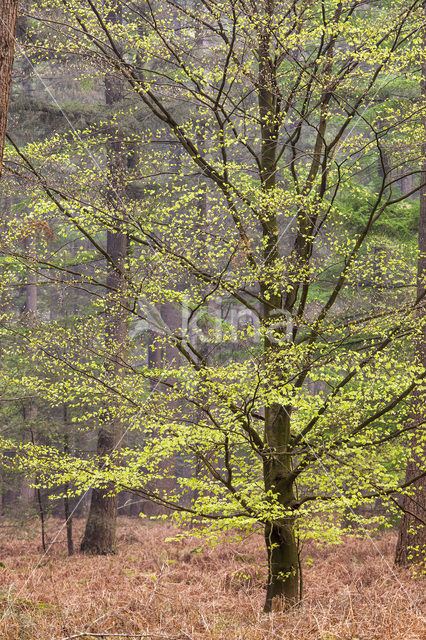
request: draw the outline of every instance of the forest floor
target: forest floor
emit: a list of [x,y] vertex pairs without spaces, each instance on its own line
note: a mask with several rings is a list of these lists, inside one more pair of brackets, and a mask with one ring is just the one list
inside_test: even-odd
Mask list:
[[[110,638],[115,634],[140,634],[152,640],[425,640],[425,579],[413,578],[407,570],[396,570],[392,567],[395,535],[388,533],[362,540],[350,537],[342,545],[325,547],[309,543],[304,550],[304,603],[288,613],[263,615],[262,608],[265,592],[265,554],[260,535],[251,535],[243,543],[227,542],[209,548],[193,538],[177,542],[164,542],[173,531],[168,525],[147,525],[141,520],[120,518],[118,531],[120,547],[117,555],[100,557],[66,556],[65,536],[61,521],[50,519],[48,529],[49,539],[57,538],[47,554],[43,555],[36,529],[29,527],[25,530],[0,524],[0,640],[61,640],[68,637],[91,640],[95,637]],[[79,521],[75,538],[81,533],[83,523]]]

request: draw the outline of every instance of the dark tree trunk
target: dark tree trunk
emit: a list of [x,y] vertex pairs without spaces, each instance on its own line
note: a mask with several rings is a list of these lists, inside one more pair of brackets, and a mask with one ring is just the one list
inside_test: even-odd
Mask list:
[[[295,605],[299,600],[299,585],[300,575],[298,549],[294,531],[292,518],[288,517],[268,523],[265,528],[265,538],[268,560],[268,575],[266,599],[264,609],[266,613],[272,610],[281,610]],[[283,508],[288,508],[295,499],[291,474],[290,457],[287,452],[290,430],[290,417],[285,408],[276,405],[267,409],[265,413],[265,432],[271,455],[266,459],[264,467],[265,485],[266,491],[273,490]],[[283,455],[277,452],[285,452]]]
[[268,576],[266,600],[264,608],[265,612],[269,612],[274,608],[281,610],[296,604],[299,600],[299,563],[297,543],[294,535],[293,526],[290,522],[268,524],[265,528],[265,538],[268,556]]
[[[84,536],[81,545],[82,552],[105,555],[115,553],[116,549],[116,526],[118,499],[112,483],[102,488],[94,488],[92,492],[90,508]],[[112,309],[109,324],[108,342],[111,346],[113,354],[107,366],[113,376],[118,376],[122,374],[121,354],[125,344],[127,329],[125,315],[115,295],[111,300]],[[97,453],[100,459],[118,450],[122,432],[120,420],[116,417],[110,415],[109,407],[106,407],[103,419],[99,429],[98,436]],[[115,265],[123,267],[127,249],[127,238],[125,234],[108,232],[107,245],[107,253],[113,260]],[[124,295],[124,280],[116,270],[111,268],[107,280],[108,287]]]
[[[25,289],[25,302],[21,320],[26,327],[30,329],[34,328],[37,317],[38,289],[36,275],[30,267],[27,271]],[[23,411],[23,418],[26,423],[31,435],[31,439],[34,445],[36,440],[36,424],[38,413],[38,409],[33,399],[25,400]],[[45,529],[46,511],[41,490],[40,488],[36,488],[35,492],[41,527],[42,548],[46,552],[46,536]],[[36,234],[34,233],[26,238],[24,243],[27,257],[28,260],[34,260],[34,256],[36,249]]]
[[[404,512],[399,531],[395,555],[395,565],[406,566],[424,563],[426,558],[426,526],[424,523],[426,520],[426,482],[424,476],[422,479],[414,482],[409,489],[410,495],[404,496],[401,505]],[[424,469],[424,457],[413,454],[407,466],[406,475],[406,481],[409,482],[419,475]],[[414,402],[420,402],[417,398]]]
[[82,552],[99,555],[106,555],[116,553],[116,530],[117,508],[117,497],[108,495],[108,486],[104,489],[93,489],[91,499],[89,514],[83,539],[80,547]]
[[[64,513],[67,536],[67,545],[68,555],[70,556],[74,554],[73,534],[73,513],[70,508],[70,502],[68,493],[70,488],[70,484],[68,481],[65,486],[64,509]],[[63,418],[65,434],[64,435],[64,450],[65,454],[69,454],[69,434],[68,430],[69,420],[68,407],[66,403],[63,404]]]
[[[74,554],[73,533],[73,523],[72,514],[70,508],[70,504],[69,497],[66,495],[64,498],[64,515],[66,524],[67,540],[67,547],[68,555],[71,556]],[[66,491],[68,491],[69,487],[67,484]]]
[[18,0],[0,0],[0,103],[0,177],[2,170],[2,161],[6,134],[7,118],[9,106],[15,43],[15,35],[17,18]]
[[39,510],[39,514],[41,526],[41,533],[42,547],[43,551],[46,551],[46,539],[45,524],[46,516],[42,497],[41,488],[36,488],[37,501]]
[[[110,308],[107,312],[107,343],[110,347],[111,356],[106,367],[113,378],[124,374],[123,365],[121,360],[127,336],[126,316],[123,306],[125,295],[125,283],[124,272],[127,249],[127,236],[124,227],[122,231],[107,231],[107,253],[113,264],[108,264],[107,286],[109,291],[115,292],[110,297]],[[88,553],[105,555],[115,553],[116,549],[116,526],[118,503],[118,496],[112,483],[108,483],[105,487],[94,488],[92,492],[90,508],[84,536],[81,545],[81,551]],[[108,158],[108,198],[111,217],[115,229],[123,227],[125,222],[124,199],[125,193],[123,173],[127,164],[127,151],[120,141],[114,141],[114,130],[106,146]],[[101,458],[119,450],[122,433],[120,420],[112,415],[109,407],[105,407],[104,417],[99,428],[97,450],[97,455]],[[123,83],[111,74],[105,76],[105,100],[107,105],[114,105],[123,98]],[[117,23],[121,22],[121,11],[118,6],[109,14],[109,19]]]
[[[46,534],[45,529],[46,515],[46,510],[41,489],[37,486],[36,491],[36,498],[40,521],[41,527],[41,538],[43,551],[46,551]],[[29,422],[29,428],[31,435],[31,440],[34,446],[36,441],[34,436],[34,432],[32,426],[32,422],[37,418],[37,408],[33,403],[26,407],[24,406],[23,414],[24,420]],[[36,473],[35,481],[38,482],[38,477]]]
[[[426,558],[426,527],[424,523],[426,519],[426,477],[412,483],[409,489],[410,494],[403,497],[401,506],[404,511],[398,537],[395,556],[395,564],[405,566],[416,563],[424,562]],[[418,361],[422,366],[426,367],[426,266],[426,142],[422,143],[422,172],[421,176],[422,184],[420,191],[420,214],[418,234],[418,246],[419,250],[417,280],[417,297],[421,300],[418,306],[418,315],[422,328],[422,332],[417,342],[416,348]],[[406,468],[406,482],[410,482],[424,471],[426,452],[426,446],[422,431],[424,431],[426,419],[426,394],[424,388],[420,387],[414,392],[412,400],[412,413],[411,418],[417,437],[413,437],[411,451],[411,457]],[[422,73],[421,92],[424,107],[426,104],[426,63],[422,64]],[[426,117],[423,116],[423,131],[426,136]],[[423,33],[423,41],[426,46],[426,33]],[[426,2],[423,2],[424,10],[426,15]]]

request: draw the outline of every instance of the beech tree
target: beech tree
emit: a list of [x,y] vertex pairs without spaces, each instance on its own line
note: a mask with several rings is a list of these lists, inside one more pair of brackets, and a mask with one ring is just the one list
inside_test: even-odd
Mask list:
[[[382,231],[413,208],[412,196],[422,187],[418,143],[424,106],[410,90],[419,81],[417,64],[423,18],[420,1],[359,2],[355,0],[261,0],[121,2],[122,22],[111,19],[115,3],[65,0],[33,12],[42,29],[51,30],[60,58],[85,61],[84,76],[101,72],[123,83],[123,104],[112,120],[10,152],[13,172],[31,184],[30,196],[41,219],[50,219],[65,242],[62,251],[45,248],[38,257],[42,269],[64,273],[93,298],[93,311],[71,329],[43,322],[28,338],[35,375],[9,381],[10,390],[23,383],[51,404],[66,402],[84,409],[83,421],[102,420],[104,408],[131,433],[139,433],[137,445],[80,459],[37,445],[18,446],[16,464],[51,485],[71,478],[78,492],[91,487],[110,494],[124,488],[166,507],[180,525],[199,521],[205,537],[224,530],[263,528],[268,560],[266,611],[295,604],[301,596],[298,539],[337,540],[344,529],[344,513],[362,527],[385,524],[398,507],[397,494],[425,475],[423,464],[415,476],[403,481],[407,433],[424,439],[418,424],[407,422],[411,394],[420,390],[426,374],[423,364],[413,357],[411,343],[423,326],[424,291],[411,295],[416,251],[386,242]],[[109,149],[114,142],[138,151],[124,178],[125,215],[118,215],[104,194]],[[120,352],[118,370],[104,365],[118,359],[104,325],[111,302],[132,320],[127,354]],[[160,345],[178,350],[181,359],[151,366],[145,332],[154,328]],[[65,244],[73,233],[89,242],[93,252],[80,252],[90,266],[78,271],[71,266]],[[162,303],[176,307],[182,319],[182,327],[169,327],[155,311]],[[107,234],[128,238],[128,255],[116,259]],[[21,256],[13,224],[7,240],[8,256]],[[386,515],[371,514],[367,506],[381,499]],[[413,189],[402,194],[398,180],[413,177]],[[24,360],[26,346],[11,344]],[[135,201],[130,194],[136,188],[143,197]],[[227,321],[225,308],[239,320]],[[51,374],[57,366],[63,381]],[[177,473],[177,460],[187,472]]]

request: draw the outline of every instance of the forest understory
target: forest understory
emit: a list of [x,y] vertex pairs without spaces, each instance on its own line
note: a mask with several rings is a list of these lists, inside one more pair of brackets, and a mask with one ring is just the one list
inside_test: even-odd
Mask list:
[[[304,599],[301,607],[286,613],[261,614],[265,591],[265,553],[261,536],[251,535],[241,543],[225,541],[214,547],[206,546],[197,538],[166,542],[176,532],[166,524],[158,525],[120,517],[118,530],[119,552],[113,556],[66,555],[65,531],[60,520],[50,519],[48,526],[49,551],[43,555],[37,526],[22,528],[3,522],[0,529],[0,639],[5,640],[56,640],[76,637],[83,639],[132,636],[163,640],[419,640],[425,639],[424,618],[426,599],[425,578],[416,578],[409,570],[393,568],[395,533],[386,532],[364,539],[349,537],[340,545],[322,546],[307,542],[303,550]],[[76,521],[75,539],[82,535],[84,522]]]

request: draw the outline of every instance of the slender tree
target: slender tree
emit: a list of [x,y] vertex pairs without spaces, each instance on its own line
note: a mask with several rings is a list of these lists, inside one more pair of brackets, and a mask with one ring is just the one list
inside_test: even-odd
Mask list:
[[[71,511],[69,494],[70,484],[68,481],[65,485],[65,492],[63,506],[64,504],[64,514],[67,537],[67,551],[69,556],[73,556],[74,552],[73,529],[73,512]],[[64,435],[64,453],[69,454],[69,441],[70,437],[69,430],[69,418],[67,405],[64,402],[63,411],[63,420],[65,432]]]

